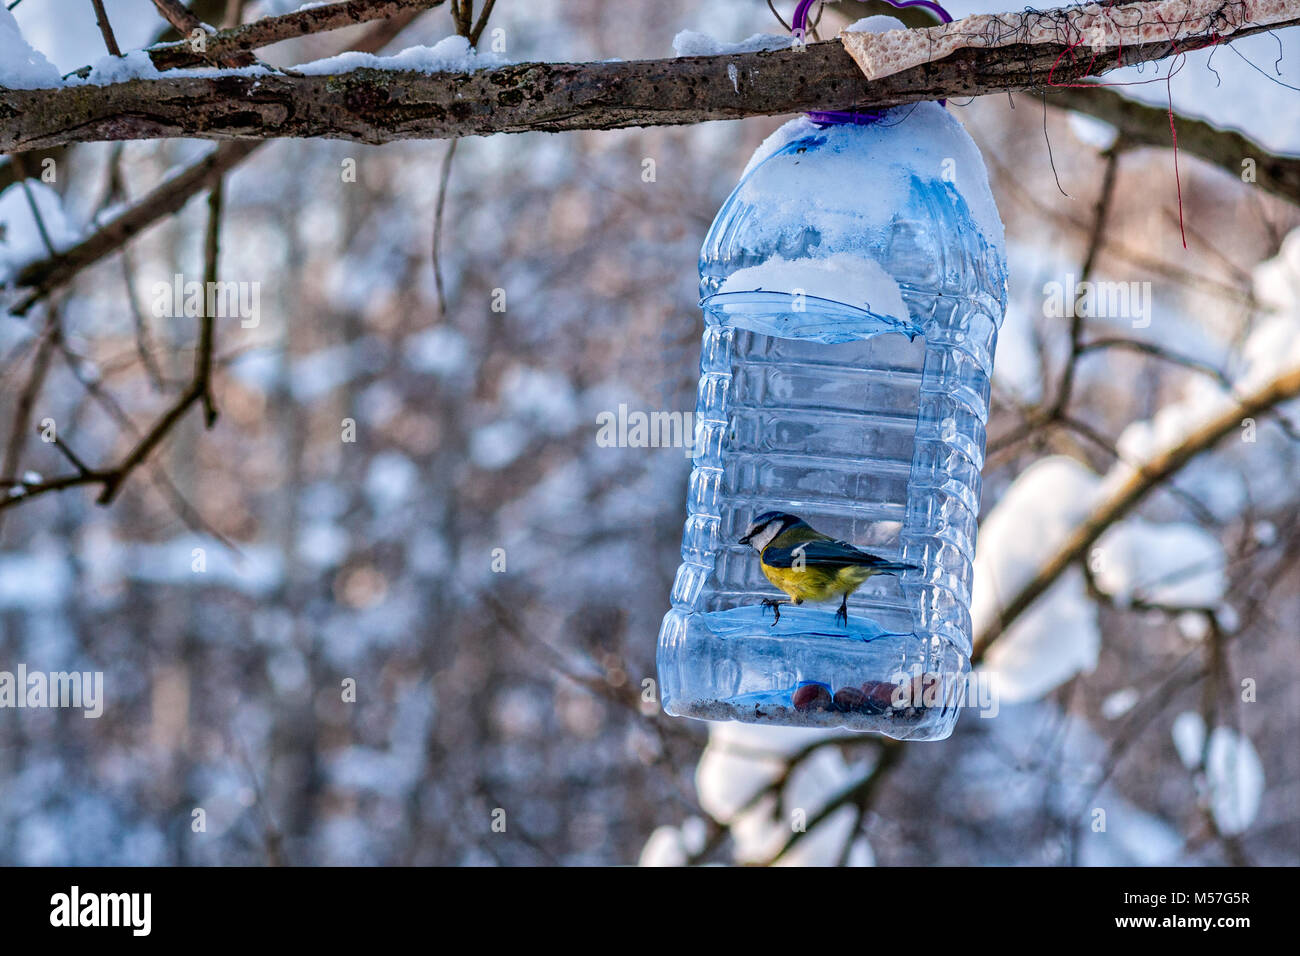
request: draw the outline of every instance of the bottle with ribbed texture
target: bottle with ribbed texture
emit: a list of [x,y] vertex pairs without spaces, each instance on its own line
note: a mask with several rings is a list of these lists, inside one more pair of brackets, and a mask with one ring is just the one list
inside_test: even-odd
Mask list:
[[[1002,227],[978,151],[958,122],[936,103],[922,103],[889,111],[877,124],[820,126],[803,117],[786,124],[760,147],[707,234],[700,261],[702,307],[705,315],[693,465],[679,571],[659,637],[658,664],[663,705],[670,715],[874,731],[903,739],[940,739],[950,734],[965,696],[971,646],[970,594],[993,351],[1006,297]],[[762,574],[757,551],[738,542],[753,517],[770,510],[797,514],[819,531],[918,570],[871,577],[850,597],[847,627],[836,620],[837,602],[782,607],[778,624],[761,601],[782,596]]]

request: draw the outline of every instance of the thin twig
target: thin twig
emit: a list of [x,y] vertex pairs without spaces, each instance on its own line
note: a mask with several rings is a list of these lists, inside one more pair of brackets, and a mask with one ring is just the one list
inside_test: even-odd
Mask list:
[[452,164],[459,140],[452,140],[444,154],[441,167],[435,213],[432,252],[432,260],[439,313],[439,318],[445,318],[447,313],[444,283],[441,266],[441,246],[444,222],[444,210]]
[[1231,378],[1221,369],[1210,363],[1185,355],[1152,342],[1121,337],[1101,337],[1079,345],[1078,352],[1080,356],[1092,352],[1110,349],[1118,349],[1138,352],[1203,374],[1213,379],[1225,389],[1230,390],[1234,387]]
[[774,4],[773,0],[767,0],[767,4],[769,9],[778,22],[786,32],[792,32],[792,27],[785,20],[777,10]]
[[471,46],[477,47],[479,40],[494,6],[496,0],[486,0],[478,18],[468,36],[469,41]]
[[[211,429],[215,423],[218,415],[212,389],[212,363],[214,350],[215,320],[211,306],[215,305],[215,297],[210,294],[206,297],[200,323],[200,335],[195,357],[194,379],[200,386],[206,427]],[[205,257],[204,290],[213,290],[218,280],[218,269],[220,234],[220,224],[223,201],[223,179],[219,177],[214,183],[209,195],[209,213],[205,239]]]
[[9,435],[3,459],[0,463],[0,475],[17,476],[27,440],[32,411],[49,369],[51,356],[62,335],[58,310],[51,310],[46,327],[41,334],[28,378],[14,406]]
[[30,264],[21,270],[15,280],[15,285],[31,290],[10,310],[16,315],[23,315],[52,291],[71,280],[76,274],[119,248],[150,225],[178,211],[197,193],[262,145],[256,142],[232,142],[223,144],[181,173],[166,181],[79,243],[59,254]]
[[92,0],[97,22],[107,50],[110,55],[117,57],[122,55],[104,6],[103,0]]
[[1081,353],[1085,311],[1082,307],[1087,283],[1093,272],[1102,246],[1106,223],[1117,185],[1119,161],[1124,149],[1123,139],[1117,139],[1105,156],[1105,168],[1098,198],[1095,207],[1092,228],[1082,266],[1071,320],[1070,337],[1071,348],[1056,399],[1046,412],[1047,421],[1055,421],[1064,413],[1071,400],[1078,359]]

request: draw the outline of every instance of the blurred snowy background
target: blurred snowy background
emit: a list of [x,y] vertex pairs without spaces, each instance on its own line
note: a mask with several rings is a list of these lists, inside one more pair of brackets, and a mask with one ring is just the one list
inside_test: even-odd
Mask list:
[[[205,433],[194,414],[107,510],[79,489],[0,512],[0,668],[104,670],[106,713],[0,710],[0,864],[601,864],[772,859],[790,840],[789,810],[837,806],[781,857],[785,863],[963,864],[1300,863],[1300,526],[1300,408],[1259,420],[1253,442],[1231,436],[1108,532],[1082,568],[1069,570],[989,651],[1003,701],[995,719],[966,714],[950,741],[893,748],[835,734],[670,720],[640,699],[677,562],[689,459],[680,448],[603,448],[595,439],[600,412],[693,410],[700,329],[695,268],[702,235],[754,148],[784,117],[694,127],[465,139],[451,164],[441,249],[447,315],[440,317],[430,249],[445,143],[271,142],[227,177],[220,278],[261,284],[259,326],[219,325],[218,427]],[[1078,362],[1067,427],[1022,427],[1055,393],[1069,350],[1069,320],[1044,315],[1044,284],[1079,278],[1114,130],[1020,95],[950,103],[983,150],[1008,232],[1012,304],[999,342],[974,611],[978,628],[1128,467],[1222,409],[1224,377],[1244,392],[1300,359],[1300,212],[1253,185],[1188,157],[1179,159],[1187,248],[1182,248],[1171,151],[1123,151],[1093,278],[1153,284],[1149,327],[1099,317],[1091,333],[1162,345],[1188,362],[1125,346],[1097,350]],[[111,461],[132,444],[102,394],[142,426],[167,403],[137,357],[133,307],[147,311],[154,282],[202,276],[205,204],[200,199],[79,279],[58,302],[64,337],[35,406],[88,461]],[[684,28],[732,41],[781,29],[764,1],[501,0],[491,16],[510,60],[666,57]],[[1187,57],[1169,89],[1176,109],[1241,129],[1268,149],[1300,151],[1300,39],[1293,31]],[[114,167],[131,198],[206,152],[209,143],[80,145],[33,192],[56,247],[94,228]],[[65,72],[103,57],[103,42],[84,0],[23,0],[13,11],[26,39]],[[8,439],[43,318],[0,319],[0,431]],[[43,245],[21,188],[0,192],[0,272],[40,257]],[[161,377],[183,381],[192,362],[193,320],[148,320]],[[107,0],[122,48],[142,46],[162,31],[150,0]],[[346,33],[273,47],[264,58],[284,65],[332,54]],[[453,32],[446,9],[423,14],[388,50],[435,42]],[[66,467],[53,447],[31,440],[21,469],[54,475]],[[826,8],[823,36],[878,7],[848,2]],[[1164,106],[1164,79],[1129,91]],[[954,16],[1008,5],[951,2]],[[299,4],[250,2],[248,17]],[[191,831],[193,809],[206,810],[207,832]]]

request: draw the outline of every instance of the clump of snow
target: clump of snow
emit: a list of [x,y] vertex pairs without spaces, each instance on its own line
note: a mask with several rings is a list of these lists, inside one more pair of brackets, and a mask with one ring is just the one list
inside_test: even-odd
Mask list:
[[[968,209],[973,227],[1002,259],[1005,245],[1003,224],[995,204],[981,154],[958,120],[936,102],[923,102],[889,110],[879,122],[868,125],[833,125],[821,127],[803,116],[789,121],[767,138],[750,158],[736,192],[736,200],[759,207],[759,214],[750,225],[758,244],[765,231],[777,236],[794,220],[819,230],[822,248],[843,250],[872,230],[887,230],[911,190],[913,180],[949,183]],[[823,142],[816,155],[816,190],[807,189],[809,168],[801,154],[784,149],[802,137],[815,137]]]
[[91,71],[84,81],[85,85],[108,85],[136,79],[156,79],[161,76],[148,54],[142,50],[135,50],[120,57],[114,56],[104,56],[93,64]]
[[1248,392],[1266,385],[1268,381],[1300,365],[1300,307],[1295,307],[1288,313],[1273,315],[1261,320],[1242,346],[1242,358],[1247,368],[1239,378],[1237,386],[1239,390]]
[[1209,632],[1210,623],[1203,613],[1189,612],[1184,612],[1177,617],[1175,623],[1179,632],[1184,639],[1193,642],[1199,642],[1205,639]]
[[[284,577],[283,555],[280,549],[265,545],[243,545],[237,553],[215,544],[207,538],[191,534],[156,543],[137,542],[123,543],[118,554],[124,574],[128,579],[147,583],[185,586],[218,585],[255,597],[268,595],[281,585]],[[202,571],[195,564],[201,555]]]
[[[138,80],[173,79],[191,77],[241,76],[270,76],[274,71],[260,64],[238,67],[199,66],[158,71],[146,50],[136,49],[121,56],[103,55],[94,61],[88,72],[83,77],[81,69],[63,81],[66,86],[104,86]],[[215,32],[215,28],[205,25],[208,32]]]
[[[1097,476],[1083,465],[1065,456],[1053,456],[1034,463],[1016,479],[983,523],[975,563],[972,618],[977,633],[990,626],[1005,601],[1016,595],[1092,509],[1099,483]],[[1015,702],[1039,697],[1080,672],[1093,670],[1101,647],[1096,605],[1087,597],[1081,573],[1071,569],[1007,629],[990,650],[985,663],[1004,702]]]
[[1300,305],[1300,230],[1294,230],[1287,235],[1275,257],[1256,266],[1252,274],[1252,281],[1255,297],[1263,310],[1282,313],[1295,311]]
[[778,254],[760,265],[738,270],[730,274],[719,289],[720,293],[759,291],[801,294],[840,302],[870,311],[877,315],[907,320],[908,312],[897,283],[876,261],[845,253],[837,253],[825,258],[802,258],[789,261]]
[[438,325],[410,335],[405,342],[404,357],[406,365],[413,370],[442,377],[454,375],[466,368],[470,354],[469,343],[462,334],[449,326]]
[[1133,687],[1125,687],[1110,694],[1103,701],[1100,708],[1103,717],[1109,720],[1116,720],[1128,713],[1140,701],[1140,695],[1137,689]]
[[1171,734],[1177,754],[1185,767],[1193,769],[1199,766],[1204,746],[1205,728],[1203,718],[1196,711],[1186,711],[1176,717],[1171,728]]
[[471,47],[466,37],[452,36],[443,39],[431,47],[419,46],[408,48],[392,56],[383,56],[353,51],[295,66],[296,72],[308,75],[332,75],[359,69],[380,69],[427,73],[452,72],[466,72],[503,66],[509,62],[504,56],[490,52],[480,52]]
[[894,30],[902,30],[907,29],[905,24],[897,18],[889,15],[874,15],[859,19],[844,29],[850,32],[859,32],[882,33]]
[[1183,523],[1156,524],[1138,519],[1131,519],[1113,527],[1098,541],[1095,572],[1097,585],[1122,605],[1127,605],[1136,597],[1154,603],[1180,607],[1212,607],[1222,600],[1226,590],[1226,557],[1219,539],[1197,526]]
[[1272,522],[1266,521],[1257,521],[1251,528],[1251,535],[1253,540],[1262,546],[1267,547],[1273,545],[1277,540],[1278,536],[1276,527]]
[[651,835],[642,851],[638,865],[649,867],[673,867],[686,865],[690,858],[704,848],[707,836],[707,827],[704,821],[698,817],[690,817],[679,827],[668,825],[658,827]]
[[1087,595],[1081,573],[1072,569],[1061,576],[1053,586],[1024,612],[990,650],[985,666],[993,681],[997,698],[1006,703],[1015,703],[1040,698],[1078,674],[1091,672],[1097,664],[1101,643],[1096,606]]
[[482,426],[474,430],[470,436],[469,454],[472,462],[477,466],[489,470],[500,469],[515,461],[524,451],[530,440],[530,432],[516,421],[504,420]]
[[1225,834],[1234,835],[1245,831],[1257,816],[1264,788],[1265,777],[1261,760],[1251,741],[1231,728],[1221,726],[1214,729],[1210,736],[1207,763],[1207,781],[1211,811],[1220,830]]
[[1176,862],[1184,846],[1184,841],[1177,831],[1157,816],[1143,811],[1115,793],[1106,793],[1103,805],[1109,809],[1108,830],[1103,834],[1094,833],[1085,838],[1080,849],[1079,862],[1081,866],[1167,866]]
[[33,552],[0,554],[0,610],[23,610],[30,611],[57,608],[66,601],[74,585],[73,568],[65,556],[52,550],[42,549]]
[[[1150,420],[1134,421],[1123,430],[1116,444],[1121,456],[1105,478],[1105,486],[1113,490],[1132,478],[1139,464],[1178,445],[1212,419],[1234,410],[1243,397],[1287,371],[1300,367],[1300,231],[1289,236],[1277,257],[1259,266],[1254,274],[1256,294],[1264,308],[1273,312],[1262,316],[1240,348],[1240,360],[1234,371],[1235,390],[1230,391],[1203,375],[1189,378],[1177,400],[1164,404]],[[1243,430],[1238,439],[1227,438],[1211,454],[1191,462],[1180,475],[1180,487],[1200,501],[1217,517],[1228,521],[1249,503],[1261,510],[1289,506],[1295,486],[1289,478],[1291,441],[1265,417],[1256,421],[1242,421]],[[1289,417],[1300,413],[1300,401],[1281,404],[1280,410]]]
[[743,170],[740,179],[745,180],[755,168],[789,143],[804,136],[814,133],[821,128],[804,116],[800,116],[783,124],[765,138],[751,156]]
[[1028,243],[1009,238],[1006,245],[1008,260],[1008,295],[1006,311],[998,336],[993,380],[995,387],[1011,391],[1027,405],[1041,402],[1044,377],[1042,368],[1041,333],[1037,326],[1044,310],[1043,284],[1045,276],[1066,274],[1074,266],[1061,248],[1040,242]]
[[1184,765],[1193,770],[1200,767],[1203,754],[1205,759],[1204,797],[1219,829],[1227,836],[1244,832],[1257,816],[1265,784],[1265,778],[1262,761],[1250,740],[1230,727],[1220,726],[1211,731],[1207,745],[1204,719],[1195,711],[1187,711],[1177,716],[1172,727],[1172,735],[1177,752]]
[[755,34],[742,41],[731,43],[724,42],[704,33],[684,29],[674,37],[673,44],[674,55],[678,57],[733,54],[788,49],[794,44],[794,37],[774,34]]
[[972,618],[976,631],[984,629],[1001,609],[1001,599],[1008,599],[1023,587],[1090,511],[1097,496],[1098,478],[1090,469],[1073,459],[1063,456],[1051,456],[1032,463],[1009,487],[981,525],[975,565],[975,581],[972,598]]
[[[778,778],[789,755],[827,735],[827,731],[797,728],[763,727],[737,722],[710,724],[710,738],[696,770],[696,786],[700,807],[716,819],[728,823],[737,862],[763,862],[777,854],[791,837],[793,814],[802,813],[804,822],[811,821],[831,797],[872,769],[868,761],[850,766],[834,747],[821,747],[800,763],[783,786],[779,803],[774,792],[747,806],[755,795]],[[844,806],[820,823],[778,860],[779,865],[812,866],[835,866],[846,840],[851,836],[855,817],[852,807]],[[869,866],[874,860],[865,840],[850,853],[849,862]]]
[[365,480],[365,493],[372,507],[378,512],[388,511],[401,505],[409,499],[419,482],[419,470],[411,460],[397,452],[386,451],[377,454],[371,462]]
[[63,84],[59,71],[45,56],[27,43],[12,13],[6,8],[0,8],[0,87],[12,89],[33,89],[59,87]]
[[313,568],[328,568],[338,566],[347,556],[351,540],[346,530],[329,521],[310,521],[303,524],[300,528],[294,551],[299,559]]
[[1071,111],[1068,115],[1070,129],[1077,139],[1099,151],[1108,150],[1114,144],[1118,130],[1112,125],[1081,113]]
[[564,434],[576,426],[579,418],[578,403],[571,382],[561,374],[516,364],[507,370],[503,377],[501,392],[505,404],[511,413],[534,423],[550,434]]

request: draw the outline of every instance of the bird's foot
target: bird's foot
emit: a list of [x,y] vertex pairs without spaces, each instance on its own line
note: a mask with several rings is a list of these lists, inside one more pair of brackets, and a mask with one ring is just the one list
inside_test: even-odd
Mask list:
[[780,607],[783,602],[770,598],[762,600],[761,605],[765,609],[770,608],[774,614],[774,620],[771,626],[775,627],[779,621],[780,617]]
[[848,626],[847,620],[848,620],[847,608],[846,604],[842,604],[836,613],[836,621],[847,630]]

